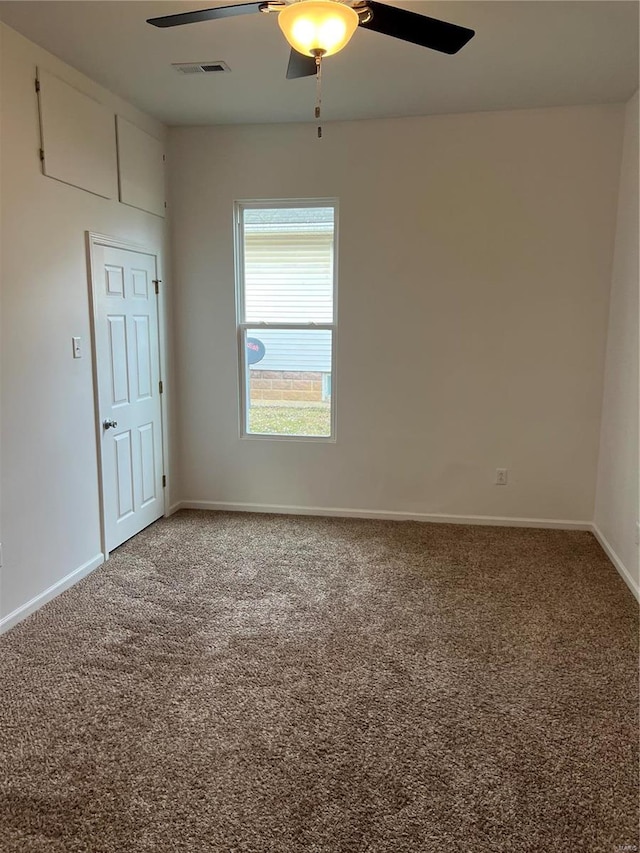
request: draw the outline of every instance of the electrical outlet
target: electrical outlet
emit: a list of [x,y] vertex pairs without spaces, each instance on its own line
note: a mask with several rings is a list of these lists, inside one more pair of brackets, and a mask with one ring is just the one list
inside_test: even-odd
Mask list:
[[496,471],[496,476],[495,483],[498,485],[507,485],[508,479],[508,473],[507,469],[497,468]]

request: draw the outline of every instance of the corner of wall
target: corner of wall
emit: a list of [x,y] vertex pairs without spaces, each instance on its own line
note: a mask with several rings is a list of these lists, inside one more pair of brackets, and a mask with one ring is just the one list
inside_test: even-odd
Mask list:
[[640,478],[640,309],[638,249],[638,202],[639,190],[638,155],[639,91],[626,104],[624,134],[621,162],[615,240],[612,265],[608,328],[594,518],[594,532],[611,560],[637,597],[640,580],[640,555],[638,541]]

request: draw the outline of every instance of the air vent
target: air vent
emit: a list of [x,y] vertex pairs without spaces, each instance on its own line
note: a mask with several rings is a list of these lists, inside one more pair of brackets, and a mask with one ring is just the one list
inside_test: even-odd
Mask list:
[[205,62],[195,63],[173,63],[172,67],[182,74],[188,74],[217,73],[228,72],[232,69],[223,61],[214,60]]

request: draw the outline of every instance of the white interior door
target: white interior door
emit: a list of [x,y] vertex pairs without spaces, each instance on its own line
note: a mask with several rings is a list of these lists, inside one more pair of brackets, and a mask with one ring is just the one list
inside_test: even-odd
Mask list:
[[101,439],[103,506],[107,552],[112,550],[164,514],[162,432],[158,308],[155,281],[157,277],[155,255],[93,243],[93,277],[95,320],[96,369],[98,384],[99,428]]

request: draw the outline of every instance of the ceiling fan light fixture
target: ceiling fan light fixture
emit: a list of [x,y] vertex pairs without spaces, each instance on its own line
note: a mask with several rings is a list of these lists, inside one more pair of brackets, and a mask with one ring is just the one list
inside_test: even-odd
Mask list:
[[325,57],[336,53],[347,45],[359,24],[359,17],[354,9],[337,0],[298,0],[280,11],[278,15],[278,23],[288,42],[295,50],[304,55],[312,56],[321,55]]

